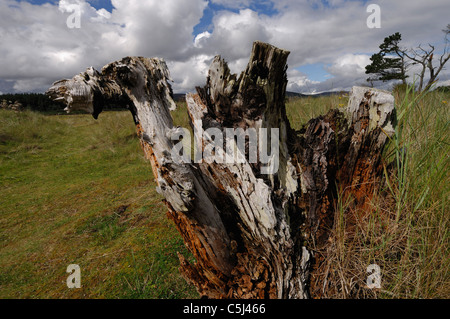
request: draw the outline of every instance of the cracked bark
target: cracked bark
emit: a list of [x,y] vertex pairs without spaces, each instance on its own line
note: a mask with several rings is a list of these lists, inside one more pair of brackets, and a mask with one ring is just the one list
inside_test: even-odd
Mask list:
[[[197,261],[192,265],[180,254],[180,272],[196,287],[200,294],[212,298],[308,298],[316,294],[309,284],[310,271],[314,272],[320,260],[314,253],[311,243],[318,247],[325,247],[333,223],[334,209],[338,192],[342,190],[344,196],[354,196],[354,206],[363,209],[381,175],[381,153],[388,137],[393,134],[394,107],[392,95],[383,91],[358,87],[353,88],[348,106],[311,120],[299,131],[293,131],[286,115],[285,100],[287,58],[290,52],[255,41],[247,68],[238,76],[231,73],[225,61],[219,55],[212,62],[205,87],[197,88],[197,93],[186,96],[189,115],[201,152],[210,147],[214,139],[203,131],[214,127],[225,136],[226,128],[249,130],[278,129],[278,170],[262,174],[264,164],[248,161],[251,147],[247,141],[244,163],[224,163],[212,161],[181,163],[174,161],[171,152],[178,141],[171,139],[180,132],[173,124],[170,111],[177,106],[173,102],[168,69],[164,61],[158,58],[128,57],[107,65],[99,72],[91,68],[69,80],[58,81],[46,92],[51,98],[66,101],[68,111],[80,109],[89,111],[96,119],[106,104],[119,104],[128,108],[133,115],[142,148],[153,169],[158,191],[164,196],[169,216]],[[225,149],[216,148],[214,152],[225,152]]]

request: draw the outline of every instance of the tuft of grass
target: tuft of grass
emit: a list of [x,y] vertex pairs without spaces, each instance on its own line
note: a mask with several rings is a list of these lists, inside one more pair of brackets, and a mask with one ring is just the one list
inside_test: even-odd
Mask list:
[[[398,123],[395,134],[385,152],[386,163],[392,163],[392,169],[385,168],[384,182],[372,200],[370,212],[354,212],[348,203],[340,203],[336,209],[336,215],[327,264],[322,275],[325,279],[323,294],[329,298],[446,298],[450,297],[449,254],[449,216],[448,212],[449,188],[449,127],[450,113],[445,102],[449,100],[449,94],[440,92],[416,93],[411,86],[403,90],[395,90],[395,94]],[[367,266],[377,264],[381,270],[381,289],[367,289]],[[349,223],[354,223],[354,227],[348,227]]]

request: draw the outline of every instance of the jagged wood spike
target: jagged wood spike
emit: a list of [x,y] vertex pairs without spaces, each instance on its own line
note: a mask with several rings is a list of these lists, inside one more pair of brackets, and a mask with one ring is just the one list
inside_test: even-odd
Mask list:
[[[364,207],[366,200],[370,197],[381,174],[381,153],[387,140],[393,133],[395,115],[392,96],[387,92],[366,88],[354,87],[347,109],[336,110],[312,120],[299,132],[293,130],[286,116],[285,101],[287,59],[289,52],[261,42],[255,41],[247,68],[238,76],[231,73],[225,61],[218,56],[212,61],[206,86],[186,96],[188,111],[200,152],[210,149],[214,139],[205,130],[214,128],[225,136],[228,128],[259,131],[259,138],[264,130],[278,130],[276,149],[277,159],[271,157],[269,162],[278,169],[262,174],[264,164],[249,162],[250,144],[242,154],[246,161],[228,163],[209,161],[186,163],[174,162],[171,152],[176,142],[171,138],[180,132],[174,127],[170,112],[174,107],[168,69],[164,61],[156,58],[129,57],[109,64],[99,72],[91,68],[72,79],[56,82],[47,93],[53,99],[65,99],[68,111],[82,108],[97,118],[104,105],[112,103],[127,107],[132,113],[144,153],[151,163],[159,192],[164,196],[168,209],[168,217],[173,221],[196,260],[192,265],[180,254],[180,271],[196,287],[200,294],[213,298],[307,298],[316,294],[316,287],[309,287],[309,274],[317,269],[321,260],[312,250],[325,246],[333,224],[334,209],[338,192],[345,189],[344,196],[354,196],[355,209]],[[215,152],[227,153],[223,147]]]

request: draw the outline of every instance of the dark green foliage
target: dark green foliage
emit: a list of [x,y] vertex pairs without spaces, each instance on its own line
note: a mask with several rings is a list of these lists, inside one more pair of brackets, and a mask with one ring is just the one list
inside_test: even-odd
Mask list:
[[0,95],[0,101],[4,100],[13,102],[13,103],[17,101],[21,103],[23,107],[35,111],[47,112],[58,111],[62,111],[65,107],[63,103],[55,102],[49,99],[46,95],[39,93],[22,93],[18,94],[6,94]]
[[366,66],[366,74],[374,74],[374,77],[368,78],[368,82],[381,81],[385,82],[393,80],[400,80],[406,85],[406,68],[404,51],[399,47],[399,43],[401,40],[401,34],[398,32],[385,38],[383,43],[379,46],[380,52],[373,54],[370,59],[372,63]]
[[[17,102],[21,103],[24,109],[27,109],[40,112],[53,113],[64,113],[64,108],[66,107],[65,103],[52,101],[49,97],[44,94],[40,93],[20,93],[16,94],[6,94],[0,95],[0,104],[2,100],[11,101],[12,103]],[[106,105],[102,108],[107,109],[119,109],[121,108],[111,105]]]
[[442,87],[437,87],[435,90],[435,91],[443,93],[450,93],[450,86],[440,86]]

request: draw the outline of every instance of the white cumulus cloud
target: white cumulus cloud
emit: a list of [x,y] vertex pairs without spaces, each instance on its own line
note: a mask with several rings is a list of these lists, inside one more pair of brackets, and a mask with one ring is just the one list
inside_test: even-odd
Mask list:
[[[437,51],[442,50],[443,36],[441,30],[448,24],[449,0],[424,1],[420,0],[372,1],[381,7],[381,29],[371,29],[366,26],[368,2],[352,0],[272,0],[257,1],[253,0],[189,0],[112,0],[113,9],[111,13],[103,9],[97,10],[85,0],[62,0],[55,4],[34,5],[24,1],[0,0],[0,90],[6,92],[11,90],[22,91],[44,91],[56,80],[74,75],[85,70],[89,66],[100,68],[107,63],[131,55],[163,58],[167,61],[174,81],[173,85],[176,92],[193,91],[195,86],[204,84],[209,64],[217,53],[227,60],[232,71],[238,73],[246,66],[253,41],[257,40],[267,42],[290,51],[288,76],[289,82],[288,89],[300,92],[314,92],[345,89],[365,82],[365,67],[369,62],[370,55],[378,51],[378,47],[385,37],[399,31],[403,37],[401,44],[407,48],[429,43],[436,45]],[[330,77],[319,81],[313,81],[295,69],[306,64],[323,64]],[[200,22],[209,3],[221,5],[223,9],[214,13],[207,30],[194,34],[194,29]],[[67,28],[66,20],[73,11],[73,4],[81,8],[81,28]],[[449,70],[441,73],[441,80],[445,81],[450,78]],[[271,8],[269,13],[260,8]]]

